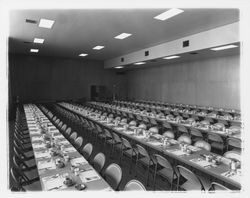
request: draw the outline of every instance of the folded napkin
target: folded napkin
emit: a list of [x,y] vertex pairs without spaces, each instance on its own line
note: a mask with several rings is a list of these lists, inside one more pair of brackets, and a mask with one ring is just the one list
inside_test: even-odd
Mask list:
[[77,157],[79,158],[74,158],[70,160],[70,161],[73,166],[84,165],[82,164],[87,164],[88,162],[85,158],[81,157]]
[[41,151],[43,152],[34,152],[36,158],[51,158],[50,152],[46,151]]
[[51,160],[45,161],[39,161],[37,165],[37,166],[39,170],[44,169],[56,169],[56,167],[55,162],[50,159]]
[[33,143],[32,145],[33,149],[37,149],[44,148],[47,146],[43,143]]
[[52,176],[48,177],[42,178],[42,181],[44,185],[45,189],[45,190],[49,191],[47,190],[57,190],[67,188],[67,187],[68,186],[64,185],[63,181],[64,183],[64,178],[61,176]]
[[97,172],[94,170],[90,170],[92,171],[88,171],[82,172],[80,173],[79,176],[82,182],[86,183],[89,182],[101,179]]

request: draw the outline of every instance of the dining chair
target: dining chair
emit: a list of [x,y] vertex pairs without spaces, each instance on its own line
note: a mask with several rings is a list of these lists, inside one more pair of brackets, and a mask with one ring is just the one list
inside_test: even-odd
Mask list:
[[109,165],[105,170],[104,175],[103,173],[104,177],[104,178],[115,191],[119,190],[119,188],[122,178],[122,170],[118,164],[113,163]]
[[76,141],[77,136],[77,132],[72,132],[72,133],[69,137],[69,141],[72,143],[74,143],[75,139]]
[[146,189],[144,185],[139,181],[134,179],[133,179],[128,182],[127,183],[124,188],[123,190],[126,191],[146,191]]
[[146,124],[142,123],[140,124],[139,124],[138,128],[146,130],[147,128]]
[[64,123],[63,126],[61,128],[62,133],[64,133],[67,127],[66,123],[65,125]]
[[196,147],[198,147],[205,150],[210,151],[211,151],[211,145],[207,142],[203,140],[199,140],[195,142],[194,145]]
[[173,130],[171,124],[167,122],[164,122],[162,126],[163,126],[164,130]]
[[[181,190],[189,191],[194,190],[201,190],[203,191],[209,188],[206,185],[206,188],[198,176],[190,170],[185,167],[181,166],[182,165],[178,165],[177,166],[176,165],[178,178],[177,183],[177,189],[178,191]],[[184,182],[183,180],[182,178],[184,178]]]
[[190,137],[186,135],[183,135],[181,136],[176,140],[180,143],[191,144],[191,138]]
[[225,145],[223,140],[221,136],[217,134],[213,133],[209,133],[207,136],[208,143],[210,143],[211,147],[214,151],[215,152],[219,151],[219,152],[221,155],[224,151]]
[[237,151],[228,151],[224,153],[223,156],[224,157],[228,158],[229,159],[235,160],[241,162],[241,153]]
[[130,167],[129,171],[130,173],[132,168],[133,162],[133,157],[134,159],[137,155],[136,151],[135,150],[132,146],[130,142],[126,139],[122,137],[121,139],[122,141],[121,153],[120,158],[120,165],[122,162],[123,156],[128,156],[126,157],[130,158]]
[[227,144],[226,148],[227,146],[227,151],[231,150],[240,151],[241,151],[241,139],[231,138],[227,138],[226,140]]
[[104,154],[100,152],[101,153],[96,154],[95,157],[94,157],[92,162],[93,166],[97,172],[98,171],[101,175],[101,173],[105,164],[106,158]]
[[110,155],[111,157],[113,153],[115,148],[117,149],[119,154],[120,154],[119,158],[121,157],[122,147],[122,140],[119,135],[114,132],[112,132],[113,139],[111,153],[110,151]]
[[189,136],[189,134],[188,129],[184,126],[180,125],[182,126],[177,126],[178,135],[180,136],[184,134],[188,136]]
[[155,164],[153,160],[148,153],[148,151],[142,146],[138,144],[136,144],[136,153],[137,153],[136,157],[135,170],[137,176],[138,171],[138,167],[139,163],[145,166],[146,166],[146,185],[148,185],[149,177],[150,168],[154,166],[154,164]]
[[136,126],[137,124],[135,120],[133,120],[129,122],[129,126]]
[[93,145],[90,143],[88,143],[82,148],[81,153],[87,161],[88,160],[89,160],[90,157],[92,153],[93,149]]
[[74,146],[78,151],[83,145],[83,138],[79,136],[79,137],[76,138],[74,142]]
[[70,136],[72,131],[71,127],[68,127],[65,132],[66,137],[69,137]]
[[177,174],[172,165],[167,159],[162,156],[158,154],[154,154],[153,157],[155,158],[155,162],[154,179],[154,188],[155,190],[156,180],[156,176],[159,175],[166,179],[170,185],[170,189],[173,190],[173,186],[174,182],[177,178]]
[[39,177],[31,179],[25,175],[20,171],[17,169],[13,167],[12,166],[10,170],[11,176],[13,180],[16,184],[18,188],[19,189],[25,191],[40,191],[42,190],[41,185],[39,178]]
[[200,130],[197,129],[192,127],[191,129],[190,127],[190,133],[192,142],[195,142],[199,140],[203,140],[204,138]]
[[221,184],[216,182],[212,182],[211,184],[211,188],[210,186],[209,191],[232,191],[230,189],[225,186]]

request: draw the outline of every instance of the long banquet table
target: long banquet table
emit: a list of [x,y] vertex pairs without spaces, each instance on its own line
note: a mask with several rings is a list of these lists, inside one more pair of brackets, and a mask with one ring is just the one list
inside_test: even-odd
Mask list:
[[[170,146],[164,146],[161,140],[162,137],[159,134],[149,138],[144,135],[139,135],[134,133],[134,129],[130,128],[131,129],[126,130],[121,126],[117,126],[104,120],[102,120],[92,113],[92,114],[83,109],[68,103],[59,103],[58,105],[63,108],[75,113],[91,121],[99,124],[103,127],[108,129],[120,135],[128,138],[132,141],[143,145],[150,149],[154,153],[159,153],[167,157],[171,158],[177,162],[177,164],[181,163],[189,166],[208,176],[212,177],[231,188],[235,190],[237,189],[241,189],[241,182],[240,184],[241,176],[241,169],[237,169],[235,173],[230,172],[230,159],[228,159],[218,155],[196,147],[190,145],[186,147],[193,152],[190,155],[181,149],[181,145],[174,139],[168,139]],[[221,162],[219,164],[215,164],[211,162],[206,161],[207,155]]]
[[[184,126],[190,129],[193,128],[200,130],[202,133],[211,134],[217,134],[224,138],[228,138],[228,137],[237,139],[241,139],[241,130],[240,132],[236,132],[230,133],[232,132],[228,129],[222,130],[224,131],[218,130],[216,130],[208,128],[192,125],[187,123],[183,123],[182,121],[179,122],[174,120],[170,120],[166,118],[160,118],[154,117],[147,115],[131,111],[131,110],[117,108],[113,108],[107,105],[103,104],[102,108],[103,107],[127,113],[131,113],[135,115],[139,115],[143,117],[151,118],[155,119],[158,123],[162,123],[167,122],[174,126],[178,127],[179,126]],[[101,104],[97,103],[90,102],[90,104],[95,105],[101,106]]]
[[[83,188],[87,190],[105,190],[109,191],[113,189],[106,183],[106,182],[98,173],[88,162],[71,144],[60,132],[49,120],[36,105],[30,104],[26,104],[24,107],[27,122],[30,136],[34,153],[35,159],[42,188],[42,190],[46,191],[55,190],[83,190]],[[53,144],[56,145],[52,148],[47,148],[48,141],[45,140],[49,135]],[[65,166],[60,168],[56,163],[59,158],[63,162]],[[63,182],[68,178],[73,179],[73,183],[68,183],[71,185],[67,185]],[[41,126],[45,127],[47,130],[45,136],[44,130]],[[77,184],[81,188],[76,188]],[[56,152],[52,152],[56,149],[57,148]]]

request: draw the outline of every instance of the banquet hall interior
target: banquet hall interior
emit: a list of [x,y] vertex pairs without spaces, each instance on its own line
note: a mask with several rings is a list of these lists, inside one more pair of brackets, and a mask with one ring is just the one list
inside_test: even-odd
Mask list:
[[242,42],[240,38],[240,10],[236,8],[170,8],[153,9],[14,9],[9,12],[8,65],[8,150],[8,190],[13,191],[61,191],[65,190],[80,191],[194,191],[242,191],[242,178],[241,165],[243,149],[242,142],[243,122],[241,114],[240,72]]

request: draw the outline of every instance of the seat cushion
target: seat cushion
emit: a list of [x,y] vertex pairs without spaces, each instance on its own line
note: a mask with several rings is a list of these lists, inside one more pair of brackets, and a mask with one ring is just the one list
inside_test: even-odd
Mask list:
[[34,170],[26,171],[24,173],[29,179],[33,179],[39,177],[37,170],[38,169],[32,169]]
[[157,170],[157,174],[165,178],[170,182],[178,177],[175,175],[173,175],[173,171],[169,170],[171,169],[164,168],[162,169],[158,171]]

